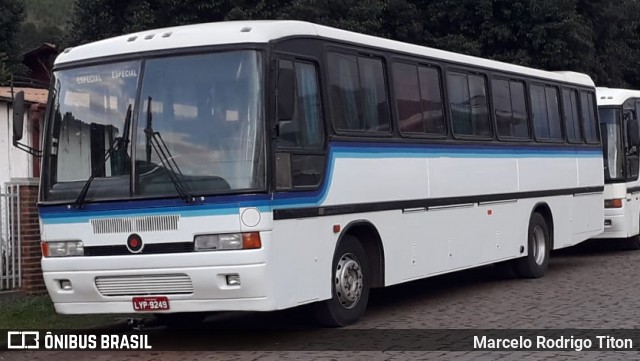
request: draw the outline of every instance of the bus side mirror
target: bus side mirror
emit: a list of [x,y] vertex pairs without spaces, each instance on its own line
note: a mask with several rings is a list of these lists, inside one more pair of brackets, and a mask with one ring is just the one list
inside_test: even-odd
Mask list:
[[633,119],[627,122],[627,137],[629,145],[630,146],[640,146],[640,131],[638,123],[638,121],[634,119]]
[[[295,106],[295,76],[292,62],[282,61],[278,71],[277,88],[277,113],[278,121],[287,121],[292,120]],[[283,63],[291,63],[290,67],[282,67]]]
[[24,91],[20,91],[15,93],[13,101],[13,142],[15,143],[22,139],[23,135],[24,119],[25,110],[24,95]]

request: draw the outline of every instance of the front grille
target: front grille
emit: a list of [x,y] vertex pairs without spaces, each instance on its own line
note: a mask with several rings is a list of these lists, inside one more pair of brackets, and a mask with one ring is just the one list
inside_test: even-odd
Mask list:
[[98,277],[94,280],[98,291],[104,296],[133,296],[156,295],[181,294],[189,294],[193,293],[193,287],[192,282],[189,276],[185,274],[168,274],[164,275],[134,275],[120,276]]
[[166,231],[173,231],[178,229],[178,224],[180,219],[180,215],[159,215],[155,216],[148,216],[117,218],[105,218],[91,219],[90,222],[92,226],[94,234],[126,233],[139,232]]
[[84,256],[105,256],[128,255],[153,254],[174,253],[180,253],[191,252],[194,250],[194,246],[193,242],[178,242],[176,243],[167,243],[145,244],[141,252],[137,253],[131,253],[125,245],[94,246],[90,246],[84,247]]

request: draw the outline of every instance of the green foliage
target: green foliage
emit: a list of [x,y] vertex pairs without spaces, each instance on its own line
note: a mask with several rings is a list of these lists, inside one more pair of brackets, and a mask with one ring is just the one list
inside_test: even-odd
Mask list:
[[20,24],[23,20],[25,16],[24,9],[24,4],[22,0],[2,0],[0,3],[0,50],[5,54],[0,59],[0,84],[6,84],[8,79],[7,72],[12,72],[19,69],[19,46],[16,40],[16,36],[20,28]]
[[7,84],[7,83],[10,79],[11,75],[11,71],[9,70],[8,57],[5,53],[0,53],[0,85],[2,85]]
[[26,23],[32,23],[38,27],[58,27],[63,29],[73,10],[73,0],[24,0],[27,12]]
[[[204,22],[246,19],[298,19],[340,28],[483,57],[550,70],[569,70],[585,72],[591,75],[598,85],[640,87],[640,71],[635,65],[640,54],[640,0],[356,0],[147,0],[75,0],[73,16],[70,21],[65,45],[73,45],[145,29]],[[44,2],[48,0],[27,0],[31,2]]]
[[[0,299],[0,325],[6,328],[10,326],[16,329],[85,329],[93,327],[107,325],[113,325],[127,317],[131,317],[132,315],[119,314],[113,315],[63,315],[57,314],[51,301],[48,295],[41,296],[6,296]],[[6,342],[6,331],[0,334],[0,343]]]

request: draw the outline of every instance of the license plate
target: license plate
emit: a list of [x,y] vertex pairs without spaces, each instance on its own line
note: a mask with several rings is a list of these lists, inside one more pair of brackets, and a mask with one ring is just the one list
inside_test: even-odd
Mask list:
[[133,308],[136,311],[161,311],[170,309],[168,297],[160,296],[158,297],[136,297],[132,298]]

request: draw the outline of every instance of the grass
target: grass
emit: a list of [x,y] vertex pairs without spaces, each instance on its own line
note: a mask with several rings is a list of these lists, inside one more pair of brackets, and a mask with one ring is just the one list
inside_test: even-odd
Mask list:
[[[127,317],[127,315],[118,314],[98,315],[65,315],[57,314],[51,301],[48,295],[38,296],[13,295],[4,297],[0,296],[0,329],[25,330],[52,329],[85,329],[112,323]],[[0,332],[0,343],[6,341],[6,333]]]

